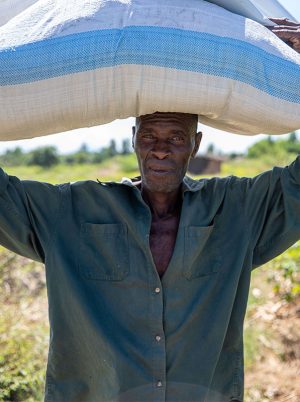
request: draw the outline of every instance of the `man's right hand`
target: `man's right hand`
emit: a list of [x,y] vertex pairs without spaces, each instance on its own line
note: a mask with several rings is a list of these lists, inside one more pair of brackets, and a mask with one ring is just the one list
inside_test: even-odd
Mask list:
[[300,54],[300,24],[289,20],[286,18],[267,18],[278,25],[273,26],[268,26],[269,29],[277,36],[292,47],[296,51]]

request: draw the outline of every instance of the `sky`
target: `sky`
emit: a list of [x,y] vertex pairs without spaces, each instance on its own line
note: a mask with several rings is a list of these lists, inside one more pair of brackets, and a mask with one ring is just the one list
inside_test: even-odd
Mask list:
[[[25,150],[30,150],[38,147],[52,145],[56,146],[60,153],[65,154],[77,151],[84,142],[90,150],[96,150],[108,145],[112,138],[116,139],[118,147],[124,138],[131,138],[131,128],[135,119],[131,118],[123,120],[117,120],[111,123],[105,125],[89,128],[80,129],[62,133],[40,137],[28,140],[12,141],[4,141],[0,142],[0,153],[4,152],[8,149],[12,149],[18,146]],[[199,124],[199,131],[203,131],[203,137],[200,151],[205,152],[209,144],[213,144],[215,148],[225,153],[234,152],[238,153],[243,152],[252,144],[265,137],[264,135],[248,136],[243,136],[224,132]],[[300,22],[300,0],[279,0],[282,5]],[[279,137],[284,138],[284,136]]]

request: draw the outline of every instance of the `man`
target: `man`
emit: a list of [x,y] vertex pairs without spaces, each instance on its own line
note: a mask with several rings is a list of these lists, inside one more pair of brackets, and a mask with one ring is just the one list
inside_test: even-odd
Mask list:
[[45,263],[49,303],[50,341],[45,400],[49,402],[168,401],[226,402],[243,400],[243,322],[247,301],[251,269],[269,260],[286,249],[300,238],[300,157],[287,168],[276,168],[253,179],[233,177],[195,181],[185,177],[189,159],[197,154],[202,134],[196,132],[198,116],[178,113],[156,113],[139,117],[133,130],[133,142],[142,178],[132,181],[128,179],[120,183],[99,183],[88,181],[55,186],[45,183],[21,181],[0,171],[0,238],[3,245],[20,254]]
[[88,401],[92,402],[121,401],[242,401],[243,387],[243,359],[242,328],[252,267],[264,263],[284,250],[300,238],[300,159],[285,169],[276,168],[253,179],[228,178],[194,181],[184,176],[189,160],[198,150],[202,134],[196,132],[197,116],[173,113],[157,113],[139,117],[134,131],[133,142],[141,173],[141,180],[112,183],[81,182],[56,186],[35,182],[23,181],[1,174],[1,242],[10,249],[31,258],[45,262],[47,279],[51,330],[46,392],[46,401]]
[[174,249],[180,217],[181,203],[181,186],[189,163],[190,157],[194,157],[198,151],[201,139],[201,133],[196,133],[198,120],[197,115],[155,113],[157,114],[143,116],[137,119],[137,123],[133,130],[133,146],[137,155],[139,167],[142,179],[137,185],[141,191],[142,196],[151,211],[150,248],[155,265],[160,276],[164,274],[170,261]]

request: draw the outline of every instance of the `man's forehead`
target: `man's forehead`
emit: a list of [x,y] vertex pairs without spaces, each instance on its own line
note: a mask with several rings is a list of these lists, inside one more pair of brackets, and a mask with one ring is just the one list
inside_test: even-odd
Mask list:
[[184,113],[169,113],[157,112],[152,114],[143,115],[136,118],[136,127],[137,129],[142,125],[154,124],[159,123],[176,123],[188,129],[197,129],[198,117],[197,115]]

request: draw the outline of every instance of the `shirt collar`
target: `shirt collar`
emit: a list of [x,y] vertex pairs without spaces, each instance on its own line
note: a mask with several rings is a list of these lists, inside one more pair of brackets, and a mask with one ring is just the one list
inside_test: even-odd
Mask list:
[[[195,180],[189,177],[190,176],[186,176],[183,178],[182,187],[182,192],[184,193],[188,191],[195,192],[199,191],[203,187],[204,183],[204,179],[196,180]],[[141,182],[141,177],[139,176],[131,179],[129,178],[123,177],[121,181],[121,184],[127,185],[131,187],[135,187],[136,189],[136,184]]]

